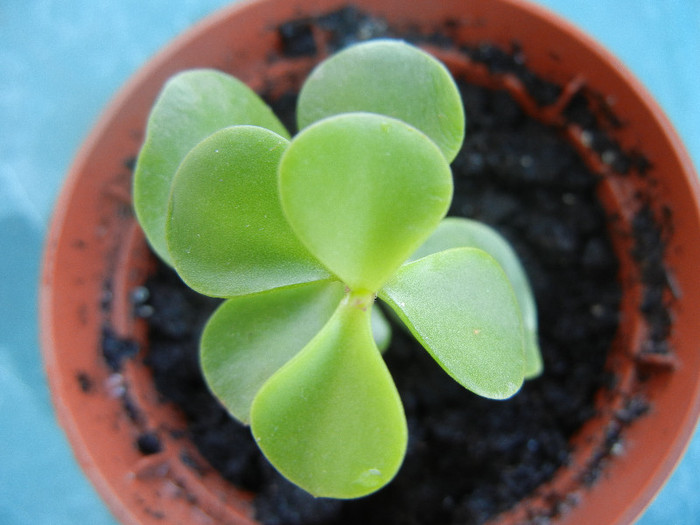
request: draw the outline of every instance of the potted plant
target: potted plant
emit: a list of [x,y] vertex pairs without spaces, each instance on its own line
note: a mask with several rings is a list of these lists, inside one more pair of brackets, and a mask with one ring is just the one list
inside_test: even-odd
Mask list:
[[[615,385],[599,391],[596,415],[574,435],[569,469],[561,469],[509,516],[517,521],[540,515],[555,515],[561,521],[582,519],[580,513],[591,509],[590,522],[629,521],[643,506],[677,456],[696,416],[696,404],[680,408],[674,399],[697,396],[696,356],[681,336],[694,331],[689,317],[692,306],[674,307],[673,334],[637,311],[643,301],[647,313],[666,303],[673,291],[683,290],[683,306],[697,296],[691,273],[681,265],[685,258],[693,259],[693,239],[697,234],[696,190],[685,154],[664,134],[666,123],[639,95],[637,86],[607,64],[600,64],[600,51],[580,36],[564,46],[560,31],[544,13],[506,2],[474,5],[462,23],[447,14],[447,6],[434,6],[429,15],[401,5],[402,17],[388,16],[389,3],[375,8],[357,2],[357,9],[373,15],[363,20],[362,31],[371,33],[388,24],[392,32],[408,35],[441,58],[457,76],[471,81],[512,92],[525,109],[561,131],[605,180],[598,193],[608,210],[623,203],[609,227],[620,263],[622,320],[607,363],[627,365],[615,374]],[[47,366],[64,370],[66,379],[52,379],[52,389],[76,392],[79,400],[56,405],[72,442],[86,444],[88,451],[77,454],[112,508],[122,501],[133,505],[129,510],[115,510],[120,520],[140,522],[166,517],[189,519],[202,514],[225,522],[231,510],[250,516],[249,496],[231,497],[238,492],[211,470],[169,417],[181,418],[171,405],[159,403],[154,386],[141,386],[135,378],[151,376],[141,364],[139,341],[145,341],[146,323],[134,316],[132,291],[138,289],[155,264],[131,215],[129,197],[130,170],[122,165],[139,150],[145,117],[157,92],[171,74],[189,67],[211,67],[228,70],[273,98],[296,86],[323,54],[339,45],[327,27],[330,14],[338,13],[339,4],[329,3],[321,8],[298,13],[293,5],[275,5],[281,20],[297,20],[293,24],[253,23],[251,17],[268,11],[270,5],[251,4],[231,11],[230,20],[206,24],[207,37],[186,38],[168,54],[177,64],[165,65],[165,54],[157,61],[157,72],[148,90],[142,77],[127,94],[140,94],[125,107],[126,93],[107,117],[101,132],[77,161],[74,172],[106,173],[108,182],[80,181],[74,174],[64,195],[84,190],[94,193],[82,202],[94,202],[92,209],[74,205],[55,225],[45,277],[50,285],[42,298],[48,315],[56,315],[57,307],[78,322],[77,328],[63,320],[43,333],[50,347],[68,340],[79,352],[68,359],[47,349]],[[658,224],[667,206],[673,206],[674,233],[663,257],[664,268],[673,268],[673,279],[663,276],[661,287],[629,283],[639,272],[658,277],[659,268],[646,259],[641,270],[633,259],[655,242],[630,236],[647,218]],[[555,104],[534,100],[528,82],[539,83],[541,77],[494,73],[479,60],[514,41],[519,40],[530,71],[549,72],[548,80],[565,87],[555,91]],[[615,139],[612,143],[582,132],[589,114],[577,115],[578,127],[568,120],[582,98],[599,104],[593,113],[610,114],[599,93],[619,97],[613,111],[626,125],[605,130]],[[661,432],[652,419],[664,412],[682,432],[656,453],[649,453],[646,440]],[[546,43],[526,40],[526,36],[538,32],[556,36],[564,62],[556,71]],[[616,484],[616,498],[629,491],[627,503],[613,509],[606,502],[608,477],[626,472],[631,480]],[[635,163],[635,176],[615,176],[620,154],[638,150],[653,162],[653,169],[645,169],[641,156],[622,155]],[[71,301],[61,292],[75,285],[101,294],[103,310],[94,309],[95,299]],[[226,35],[251,35],[272,45],[239,53]],[[264,49],[276,49],[292,35],[296,43],[292,64],[271,58]],[[103,453],[105,434],[114,434],[123,440],[113,445],[115,464]],[[624,442],[617,439],[625,422],[646,408],[650,412],[624,430]],[[592,486],[570,490],[583,477],[591,481],[598,467],[605,468]],[[91,227],[72,226],[67,217],[84,212],[94,215],[81,221]],[[659,348],[639,348],[643,341],[672,345],[673,353],[659,352]],[[100,344],[111,365],[99,364],[103,357],[86,349]],[[221,39],[226,49],[221,56],[213,52],[211,42]],[[120,159],[108,165],[104,150],[115,150]],[[85,406],[98,408],[99,417],[88,416]],[[161,496],[158,503],[145,503],[147,494]],[[63,266],[77,252],[80,262]],[[126,144],[116,148],[116,137],[126,137]],[[602,143],[603,149],[590,148],[591,139]],[[649,327],[664,333],[647,338]],[[670,178],[671,173],[686,175],[680,182]],[[637,125],[651,125],[651,131],[639,132]],[[576,72],[588,71],[585,84]],[[230,23],[241,23],[240,31],[232,31]],[[313,42],[312,53],[299,44]],[[105,414],[117,414],[116,423],[105,418]],[[527,24],[510,24],[508,20],[527,20]],[[575,66],[566,64],[574,57],[581,62]],[[690,388],[690,394],[679,394],[679,388]],[[566,510],[578,498],[581,503]],[[476,44],[487,40],[491,47]],[[453,45],[445,46],[446,35]],[[442,37],[433,36],[438,27]]]
[[389,329],[375,300],[384,300],[446,372],[467,389],[491,399],[507,399],[541,370],[534,301],[526,275],[510,245],[490,227],[462,218],[444,220],[453,192],[449,163],[458,153],[464,133],[464,114],[458,89],[446,68],[428,54],[402,41],[383,39],[350,46],[318,65],[301,88],[296,113],[301,131],[290,141],[284,127],[255,93],[233,77],[211,70],[189,70],[170,79],[154,106],[134,175],[134,209],[151,244],[193,289],[207,296],[228,298],[208,320],[201,339],[201,367],[210,389],[234,417],[251,427],[256,444],[281,473],[315,496],[354,499],[377,491],[394,477],[405,455],[408,429],[400,397],[378,349],[389,345]]

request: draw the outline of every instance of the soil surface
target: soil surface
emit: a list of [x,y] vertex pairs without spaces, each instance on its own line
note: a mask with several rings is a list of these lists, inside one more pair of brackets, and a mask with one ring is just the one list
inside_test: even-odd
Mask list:
[[[599,176],[591,172],[558,128],[550,128],[528,117],[508,93],[481,88],[458,78],[468,118],[468,131],[463,149],[454,163],[455,197],[450,214],[476,218],[494,226],[510,240],[523,261],[537,297],[545,372],[540,378],[527,382],[519,393],[508,401],[483,400],[452,381],[416,342],[397,327],[385,358],[400,391],[411,432],[406,460],[395,481],[375,495],[349,502],[313,499],[281,478],[260,454],[247,429],[232,420],[209,393],[198,369],[198,340],[202,325],[218,302],[192,293],[163,265],[147,284],[148,291],[137,302],[150,319],[150,348],[146,360],[165,399],[178,405],[189,421],[189,433],[205,458],[231,482],[255,493],[256,517],[266,525],[321,524],[480,524],[519,501],[552,476],[570,457],[569,439],[595,411],[593,393],[615,381],[604,370],[607,351],[616,331],[621,290],[617,280],[617,264],[608,235],[608,218],[595,197]],[[295,22],[279,30],[293,57],[317,52],[308,24],[337,24],[329,45],[344,46],[360,29],[371,36],[384,36],[387,25],[349,9],[315,21]],[[275,108],[286,123],[293,123],[293,92],[277,100]],[[528,84],[546,102],[558,88],[532,77]],[[571,118],[587,115],[584,101],[576,99]],[[143,436],[139,446],[146,450],[158,449],[151,436]],[[630,168],[632,161],[618,166],[621,173]],[[509,54],[502,50],[494,55],[499,61]],[[638,405],[635,415],[644,411],[645,405]],[[557,502],[552,503],[551,515],[557,512]]]

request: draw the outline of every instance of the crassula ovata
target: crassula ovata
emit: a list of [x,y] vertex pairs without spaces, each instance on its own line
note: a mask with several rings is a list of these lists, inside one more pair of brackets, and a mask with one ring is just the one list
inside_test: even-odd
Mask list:
[[451,377],[475,394],[505,400],[519,389],[524,379],[538,375],[542,366],[538,347],[536,309],[525,274],[511,247],[491,228],[467,219],[446,217],[454,188],[449,164],[460,150],[466,126],[460,95],[448,70],[430,55],[404,42],[377,40],[349,47],[318,65],[301,88],[297,106],[299,133],[292,137],[265,103],[241,81],[215,70],[188,70],[168,80],[151,113],[134,180],[134,202],[137,216],[153,249],[197,292],[226,299],[209,319],[201,339],[201,367],[210,389],[233,416],[249,426],[262,452],[285,477],[316,496],[354,499],[376,491],[391,480],[403,462],[408,436],[402,404],[379,348],[388,345],[389,329],[377,299],[404,325]]

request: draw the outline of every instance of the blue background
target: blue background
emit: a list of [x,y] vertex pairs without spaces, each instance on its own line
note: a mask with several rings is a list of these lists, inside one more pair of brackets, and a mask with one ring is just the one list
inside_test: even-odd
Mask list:
[[[124,81],[165,43],[196,21],[229,2],[224,0],[0,0],[0,491],[0,524],[65,525],[81,522],[96,525],[115,523],[77,466],[62,433],[55,422],[39,354],[37,328],[37,282],[42,245],[53,205],[70,162],[104,106]],[[680,0],[538,0],[591,34],[620,58],[657,98],[683,139],[697,167],[700,163],[700,1]],[[675,474],[642,518],[640,525],[700,524],[700,436],[696,436]]]

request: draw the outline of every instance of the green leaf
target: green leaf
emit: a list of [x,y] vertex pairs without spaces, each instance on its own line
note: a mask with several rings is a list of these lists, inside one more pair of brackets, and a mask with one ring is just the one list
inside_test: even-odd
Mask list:
[[430,234],[447,211],[452,195],[452,176],[447,162],[433,142],[414,128],[393,118],[373,114],[353,113],[328,118],[308,127],[293,139],[283,156],[280,165],[280,197],[285,215],[299,238],[316,257],[354,291],[376,291]]
[[371,319],[371,326],[373,338],[376,345],[380,352],[383,353],[387,350],[390,344],[392,335],[392,329],[390,324],[381,308],[375,303],[372,308]]
[[210,296],[229,297],[327,278],[329,274],[308,252],[293,233],[282,213],[277,190],[277,169],[280,157],[288,143],[286,139],[266,129],[253,126],[236,126],[218,131],[198,144],[184,159],[173,182],[167,229],[168,246],[175,268],[186,283],[196,291]]
[[457,248],[432,254],[401,267],[394,278],[381,290],[379,296],[391,306],[414,335],[448,374],[465,387],[479,395],[495,399],[504,399],[514,394],[521,387],[524,377],[524,355],[521,318],[513,290],[505,274],[495,259],[482,250],[471,248]]
[[164,261],[171,263],[165,240],[165,221],[172,180],[180,163],[188,152],[199,142],[219,129],[234,125],[260,125],[288,138],[287,131],[264,102],[247,86],[235,78],[214,70],[200,69],[187,71],[174,76],[164,86],[149,116],[144,143],[135,169],[133,194],[135,211],[151,245]]
[[453,160],[462,145],[465,129],[465,118],[460,94],[448,70],[432,56],[411,45],[395,40],[375,40],[350,47],[334,55],[317,66],[303,85],[298,102],[298,123],[300,129],[326,117],[346,112],[369,112],[387,115],[404,121],[419,129],[433,140],[438,145],[449,162]]
[[538,340],[538,320],[535,299],[526,273],[517,255],[506,239],[492,228],[480,222],[462,218],[450,217],[443,220],[439,226],[420,248],[411,256],[410,261],[447,249],[459,247],[472,247],[482,249],[494,257],[504,270],[514,289],[521,312],[524,326],[525,350],[526,363],[525,377],[529,379],[541,374],[543,366]]
[[336,309],[344,293],[344,286],[336,281],[320,281],[292,287],[280,288],[257,294],[236,297],[228,300],[219,307],[208,321],[202,336],[200,348],[202,371],[210,389],[231,414],[243,423],[249,423],[251,405],[254,397],[265,382],[280,368],[300,351],[322,328]]
[[378,490],[392,479],[403,461],[407,443],[407,428],[402,405],[392,379],[372,339],[370,324],[372,297],[349,294],[324,328],[300,353],[268,380],[254,399],[251,415],[251,428],[258,445],[269,460],[285,477],[315,496],[342,498],[357,498]]

